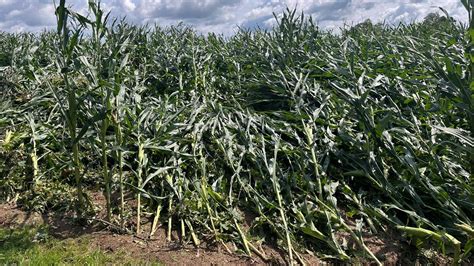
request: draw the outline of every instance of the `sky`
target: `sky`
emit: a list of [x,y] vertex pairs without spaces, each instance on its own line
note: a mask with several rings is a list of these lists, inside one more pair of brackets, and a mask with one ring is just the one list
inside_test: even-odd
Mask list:
[[[102,5],[105,10],[110,11],[113,17],[124,17],[132,23],[137,24],[156,23],[165,26],[183,22],[194,27],[198,31],[203,33],[214,32],[230,35],[236,31],[238,27],[253,28],[257,27],[270,28],[274,22],[273,13],[279,14],[287,7],[302,10],[306,14],[312,16],[319,26],[325,29],[336,29],[345,24],[352,25],[369,19],[373,22],[379,22],[383,21],[394,24],[422,20],[428,13],[439,11],[438,6],[448,11],[451,16],[460,21],[467,22],[467,14],[460,0],[102,0]],[[53,28],[56,22],[54,14],[54,0],[0,0],[0,30],[11,32],[40,31],[46,28]],[[67,5],[82,14],[87,14],[87,0],[66,0]]]

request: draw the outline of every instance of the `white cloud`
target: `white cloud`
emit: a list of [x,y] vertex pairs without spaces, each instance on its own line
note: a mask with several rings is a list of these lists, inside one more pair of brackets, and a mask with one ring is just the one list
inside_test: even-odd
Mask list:
[[54,7],[52,1],[38,0],[26,0],[22,1],[4,0],[0,0],[0,30],[13,31],[13,32],[24,31],[38,31],[45,28],[51,27],[55,24]]
[[312,14],[316,19],[320,19],[321,26],[326,27],[337,27],[341,25],[341,21],[345,22],[349,24],[358,23],[370,18],[373,22],[385,22],[393,24],[404,22],[418,21],[423,19],[427,15],[432,12],[436,12],[440,11],[438,7],[442,7],[449,11],[450,15],[461,21],[467,21],[467,15],[460,1],[456,0],[413,0],[383,1],[377,2],[363,0],[359,1],[341,1],[348,3],[336,11],[336,15],[330,13],[331,7],[319,9],[316,4],[310,8]]
[[136,7],[135,3],[134,3],[130,0],[122,0],[121,2],[121,6],[126,10],[132,12],[134,11]]
[[[438,11],[437,7],[442,7],[458,20],[467,21],[467,14],[459,0],[329,0],[102,0],[104,8],[111,11],[113,16],[126,16],[130,22],[139,24],[148,23],[157,23],[163,25],[175,24],[181,22],[192,25],[199,31],[206,33],[211,31],[230,34],[236,30],[236,26],[251,27],[267,27],[273,23],[273,12],[280,13],[287,7],[291,8],[295,7],[312,16],[322,28],[337,28],[345,23],[351,24],[370,19],[374,22],[386,21],[388,23],[408,22],[422,19],[431,12]],[[46,28],[53,28],[55,23],[53,0],[0,0],[0,30],[11,31],[36,31]],[[81,12],[87,12],[87,0],[66,0],[67,4],[72,6],[72,8]]]

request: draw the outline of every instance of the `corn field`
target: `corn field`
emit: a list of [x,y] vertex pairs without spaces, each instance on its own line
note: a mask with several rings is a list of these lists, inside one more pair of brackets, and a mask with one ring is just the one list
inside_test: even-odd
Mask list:
[[[289,264],[305,262],[302,254],[311,253],[321,258],[350,262],[359,257],[381,264],[364,242],[364,235],[374,235],[392,230],[421,247],[433,248],[451,257],[454,265],[470,258],[474,243],[473,108],[474,44],[473,1],[462,0],[470,18],[470,26],[454,21],[449,15],[435,16],[418,23],[394,25],[364,23],[335,32],[321,30],[311,18],[290,9],[276,19],[273,30],[239,30],[230,37],[214,34],[203,35],[184,25],[165,27],[131,25],[124,20],[113,19],[101,9],[100,3],[89,1],[89,15],[76,13],[62,0],[56,8],[57,29],[40,33],[0,33],[0,198],[4,201],[14,201],[26,208],[41,211],[49,209],[73,211],[79,221],[93,220],[97,211],[90,196],[90,191],[101,191],[106,199],[106,221],[124,232],[153,234],[160,227],[166,228],[168,239],[175,230],[184,240],[199,246],[204,240],[226,248],[232,243],[245,255],[266,257],[259,249],[259,243],[274,243],[285,255]],[[348,234],[357,246],[350,249],[336,237],[342,232]],[[142,226],[144,216],[153,220],[151,230]]]

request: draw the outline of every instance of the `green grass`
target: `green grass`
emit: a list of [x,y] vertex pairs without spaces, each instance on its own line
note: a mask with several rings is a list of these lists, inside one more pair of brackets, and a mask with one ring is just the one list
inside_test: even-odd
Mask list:
[[90,241],[87,237],[80,237],[76,239],[68,239],[62,240],[56,239],[48,234],[48,230],[44,227],[25,227],[18,229],[0,229],[0,264],[13,265],[108,265],[112,264],[129,265],[160,265],[157,263],[152,263],[128,257],[124,252],[106,253],[89,247]]

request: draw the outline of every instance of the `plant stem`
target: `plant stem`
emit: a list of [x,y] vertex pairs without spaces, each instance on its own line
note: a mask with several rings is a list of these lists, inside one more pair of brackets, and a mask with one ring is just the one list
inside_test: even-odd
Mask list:
[[171,212],[172,206],[172,197],[169,198],[168,207],[168,216],[169,214],[168,222],[167,239],[169,241],[171,241],[172,223],[172,216]]
[[102,158],[103,176],[105,184],[105,193],[106,203],[107,221],[111,223],[111,213],[112,215],[111,208],[111,181],[110,174],[108,169],[107,152],[106,138],[106,134],[108,127],[108,121],[107,117],[102,121],[101,132],[101,146]]
[[[139,144],[138,151],[138,187],[141,188],[142,182],[143,160],[144,162],[144,146],[142,142],[141,144],[140,137],[139,135],[138,140]],[[140,231],[141,217],[141,193],[139,190],[137,193],[137,233],[138,235]]]

